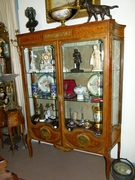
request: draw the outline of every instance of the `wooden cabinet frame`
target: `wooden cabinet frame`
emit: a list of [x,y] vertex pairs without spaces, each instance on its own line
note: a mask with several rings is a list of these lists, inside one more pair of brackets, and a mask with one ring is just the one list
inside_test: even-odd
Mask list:
[[[90,152],[104,156],[106,160],[106,178],[109,179],[109,176],[111,164],[111,157],[110,153],[112,148],[118,143],[118,157],[120,157],[121,131],[121,125],[122,103],[122,96],[123,60],[124,38],[124,31],[125,25],[120,25],[116,23],[114,19],[108,20],[101,21],[82,24],[78,25],[61,27],[37,32],[17,35],[18,41],[19,46],[21,51],[21,64],[22,70],[23,86],[25,94],[25,101],[28,130],[27,142],[30,155],[31,157],[33,154],[31,143],[31,139],[52,143],[56,147],[62,150],[68,151],[70,150],[77,149],[85,151]],[[104,77],[103,88],[104,86],[103,95],[103,131],[101,135],[97,136],[91,131],[83,129],[76,129],[70,132],[65,127],[65,113],[64,109],[65,103],[63,91],[63,85],[62,81],[63,76],[62,63],[62,54],[61,47],[63,43],[71,42],[76,41],[94,40],[95,39],[101,39],[104,44],[104,66],[103,73]],[[57,90],[58,98],[57,96],[58,106],[59,127],[55,129],[51,126],[47,124],[42,123],[38,123],[34,126],[31,122],[31,111],[29,101],[28,89],[27,84],[27,80],[24,57],[24,49],[30,47],[44,45],[48,45],[49,43],[55,47],[56,57],[55,55],[56,67]],[[116,117],[113,111],[115,104],[112,99],[115,94],[113,87],[117,85],[113,83],[113,72],[116,68],[113,64],[114,60],[113,53],[114,49],[117,54],[117,49],[121,50],[120,51],[119,60],[120,60],[119,67],[119,77],[118,81],[120,81],[117,94],[119,95],[118,102],[118,113]],[[117,123],[112,122],[115,118],[117,118]],[[119,46],[115,49],[115,43]]]

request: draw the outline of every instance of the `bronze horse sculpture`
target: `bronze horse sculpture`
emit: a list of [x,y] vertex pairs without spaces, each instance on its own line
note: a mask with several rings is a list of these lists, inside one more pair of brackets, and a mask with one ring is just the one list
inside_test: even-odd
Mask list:
[[84,1],[81,6],[82,9],[86,8],[85,9],[87,10],[88,16],[88,21],[87,21],[88,23],[93,15],[96,21],[98,21],[98,15],[97,17],[98,13],[103,21],[105,19],[105,15],[109,17],[111,19],[112,19],[112,15],[110,13],[110,9],[118,8],[118,6],[116,5],[112,6],[102,5],[94,5],[92,4],[92,0],[84,0]]

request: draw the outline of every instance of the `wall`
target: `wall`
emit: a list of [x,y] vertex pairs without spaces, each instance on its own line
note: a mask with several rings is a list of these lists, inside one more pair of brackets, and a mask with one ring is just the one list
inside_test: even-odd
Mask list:
[[[125,24],[127,26],[125,30],[125,43],[124,64],[124,74],[123,95],[123,112],[122,116],[123,120],[122,127],[122,140],[121,157],[129,159],[131,162],[135,163],[135,142],[134,138],[135,134],[134,131],[135,123],[134,119],[135,115],[134,105],[135,93],[135,80],[134,82],[135,72],[134,70],[135,66],[135,55],[134,51],[135,43],[135,24],[133,20],[133,18],[135,15],[134,9],[135,5],[135,1],[131,0],[126,1],[120,0],[116,0],[114,4],[114,0],[102,0],[101,4],[110,5],[117,5],[120,7],[117,9],[112,9],[111,13],[113,17],[117,22],[121,24]],[[27,28],[25,26],[28,20],[25,16],[24,12],[27,7],[32,7],[36,10],[37,16],[36,14],[36,18],[39,22],[38,26],[36,27],[36,31],[39,30],[45,29],[54,28],[60,25],[60,23],[54,23],[48,24],[46,23],[45,6],[45,0],[18,0],[18,12],[20,28],[20,33],[22,33],[29,32]],[[71,20],[66,23],[68,25],[77,24],[81,24],[87,21],[87,17],[78,19],[75,20]],[[117,148],[115,147],[112,151],[112,157],[116,158],[116,152]]]

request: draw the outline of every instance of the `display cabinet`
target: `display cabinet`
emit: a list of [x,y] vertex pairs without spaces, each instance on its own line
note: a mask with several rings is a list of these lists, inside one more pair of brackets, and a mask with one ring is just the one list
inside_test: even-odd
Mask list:
[[109,174],[111,163],[111,158],[110,153],[112,148],[118,143],[118,158],[120,155],[121,129],[122,99],[123,60],[124,34],[125,25],[118,25],[113,18],[112,20],[107,20],[82,24],[78,25],[61,27],[37,32],[17,35],[18,43],[21,53],[21,62],[24,92],[28,129],[27,142],[30,155],[31,157],[33,153],[31,142],[32,139],[53,144],[57,148],[63,151],[70,151],[76,149],[105,156],[106,162],[106,177],[109,178]]

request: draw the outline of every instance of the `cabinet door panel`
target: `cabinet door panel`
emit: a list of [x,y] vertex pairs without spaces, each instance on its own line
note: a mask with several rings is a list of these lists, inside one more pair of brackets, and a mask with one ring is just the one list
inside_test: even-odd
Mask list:
[[57,83],[55,63],[55,58],[54,60],[55,54],[55,49],[53,45],[45,45],[43,46],[38,46],[27,48],[24,49],[25,64],[27,80],[27,86],[29,102],[30,107],[31,123],[35,124],[44,122],[46,124],[50,124],[56,130],[59,126],[58,108],[57,101]]
[[46,141],[52,143],[60,142],[60,137],[61,137],[59,132],[57,131],[53,131],[51,127],[47,126],[46,127],[43,123],[42,126],[41,126],[37,128],[38,127],[33,127],[32,130],[33,135],[36,137],[38,138],[36,139],[41,139],[42,141]]
[[86,129],[92,131],[97,135],[101,135],[103,127],[103,112],[102,114],[103,108],[103,77],[104,55],[104,48],[102,40],[96,39],[98,40],[73,42],[67,43],[63,43],[61,47],[62,55],[62,60],[64,77],[63,82],[64,80],[64,89],[65,115],[65,127],[67,131],[72,131],[75,129],[81,129],[85,130]]
[[73,148],[72,146],[73,149],[79,148],[83,148],[85,150],[87,149],[89,151],[93,150],[97,150],[98,148],[98,150],[103,148],[104,141],[103,140],[99,138],[99,139],[93,136],[92,133],[84,131],[75,131],[71,136],[71,133],[66,134],[65,137],[66,138],[65,142],[65,146],[68,146],[68,144],[72,144]]

